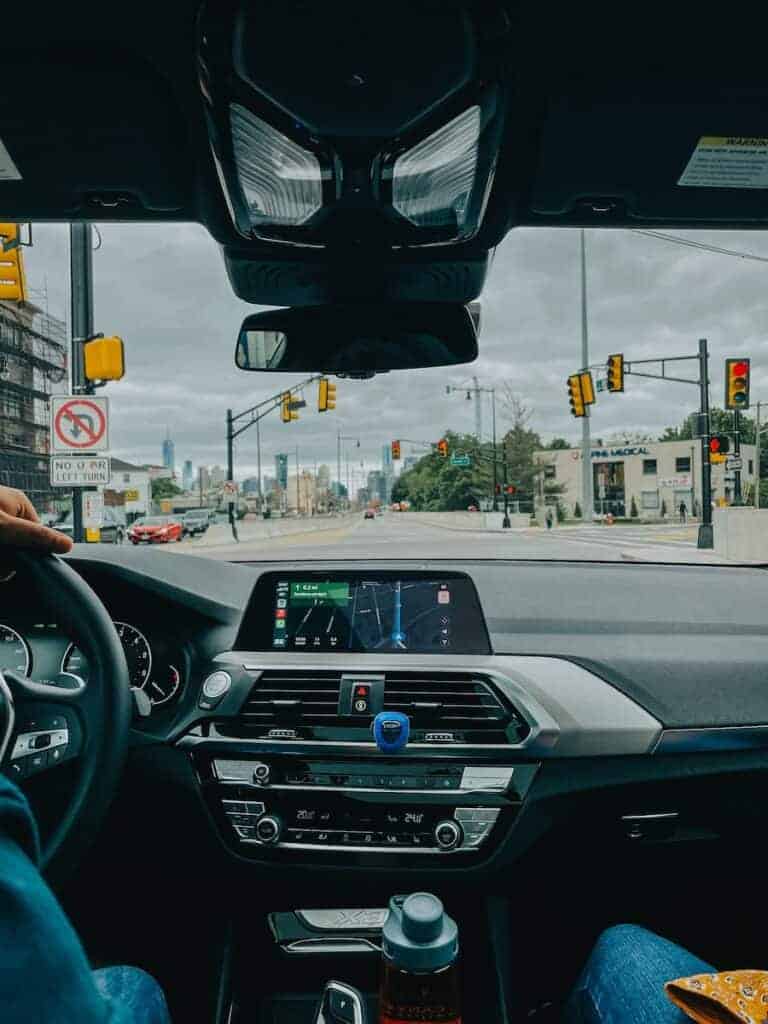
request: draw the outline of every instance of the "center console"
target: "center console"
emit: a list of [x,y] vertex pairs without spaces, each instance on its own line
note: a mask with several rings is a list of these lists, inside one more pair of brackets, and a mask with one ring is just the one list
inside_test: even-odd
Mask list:
[[[240,626],[235,652],[220,656],[204,685],[200,707],[212,712],[197,735],[185,738],[212,814],[226,843],[243,857],[269,861],[301,860],[344,861],[381,857],[390,867],[419,858],[475,858],[492,850],[511,825],[535,776],[538,764],[523,757],[525,740],[541,731],[538,720],[514,703],[494,672],[473,667],[491,661],[488,633],[472,580],[459,572],[303,572],[266,572],[258,579]],[[373,740],[372,723],[381,712],[408,720],[408,743],[395,753]]]

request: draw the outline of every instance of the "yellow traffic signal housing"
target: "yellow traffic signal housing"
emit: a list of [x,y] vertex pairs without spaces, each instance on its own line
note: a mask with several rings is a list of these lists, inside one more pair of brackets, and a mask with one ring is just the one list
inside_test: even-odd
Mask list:
[[582,399],[585,406],[594,404],[596,400],[593,379],[590,371],[584,371],[579,374],[581,386]]
[[299,418],[299,412],[293,408],[293,400],[290,392],[284,392],[281,397],[281,418],[283,423],[288,423]]
[[322,412],[335,409],[336,405],[336,385],[331,382],[326,378],[320,378],[318,385],[318,411]]
[[118,335],[113,337],[93,339],[83,344],[85,378],[90,381],[98,381],[121,380],[125,372],[124,347],[123,341]]
[[623,354],[611,354],[607,360],[607,390],[610,392],[624,392],[624,358]]
[[446,439],[440,439],[437,444],[437,449],[439,454],[442,458],[446,458],[448,455],[448,443]]
[[749,407],[750,397],[750,358],[728,358],[725,362],[725,408],[731,410],[743,410]]
[[567,383],[571,412],[574,417],[579,418],[585,416],[585,406],[582,394],[582,388],[581,375],[575,374],[568,377]]
[[19,224],[10,223],[0,223],[0,299],[8,301],[15,301],[22,302],[26,301],[26,283],[23,264],[22,250],[20,244]]
[[400,460],[401,456],[401,448],[399,440],[393,440],[391,443],[391,453],[393,461]]

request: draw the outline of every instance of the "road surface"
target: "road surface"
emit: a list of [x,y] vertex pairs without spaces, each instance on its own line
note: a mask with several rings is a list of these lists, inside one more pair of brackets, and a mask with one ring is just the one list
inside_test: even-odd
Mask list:
[[426,558],[463,558],[496,559],[501,558],[636,561],[703,562],[723,561],[711,553],[696,549],[697,527],[666,524],[647,526],[584,526],[516,529],[494,532],[435,525],[433,516],[429,523],[421,521],[418,513],[388,513],[374,520],[365,520],[361,516],[313,533],[310,523],[306,532],[274,537],[259,536],[259,523],[243,522],[240,526],[241,543],[233,543],[227,526],[212,527],[205,537],[158,549],[172,553],[185,553],[226,560],[268,560]]

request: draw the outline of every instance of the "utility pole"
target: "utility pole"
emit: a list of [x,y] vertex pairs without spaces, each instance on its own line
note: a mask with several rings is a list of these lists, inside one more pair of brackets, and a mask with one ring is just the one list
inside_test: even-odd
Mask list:
[[[476,430],[478,445],[483,444],[479,432],[482,427],[482,420],[478,413],[480,406],[481,394],[486,393],[491,394],[492,410],[492,435],[493,457],[493,510],[498,511],[496,488],[498,482],[497,461],[497,443],[496,420],[495,387],[481,386],[476,375],[473,379],[473,387],[476,403]],[[450,395],[453,392],[461,392],[465,390],[463,386],[446,385],[446,394]],[[471,398],[471,392],[467,390],[467,398]]]
[[702,511],[697,546],[701,549],[712,549],[714,545],[712,518],[711,483],[710,438],[711,431],[709,401],[708,350],[706,339],[699,339],[699,370],[700,404],[703,431],[701,439],[702,481]]
[[295,450],[296,478],[296,499],[297,497],[296,505],[297,515],[300,515],[301,510],[300,487],[299,455],[299,449],[297,444]]
[[[83,343],[94,334],[92,252],[92,232],[90,223],[70,223],[70,279],[71,303],[71,395],[92,393],[93,389],[85,379]],[[86,488],[77,487],[73,489],[73,541],[84,542],[82,495]]]
[[[593,476],[591,458],[590,409],[586,405],[582,419],[582,488],[584,505],[583,514],[583,522],[592,523],[594,518]],[[586,370],[589,366],[588,312],[587,301],[586,252],[586,241],[585,230],[581,228],[580,237],[581,271],[581,366]]]
[[[227,427],[227,481],[233,481],[234,477],[234,460],[233,443],[234,439],[233,426],[233,414],[232,409],[227,409],[226,419]],[[228,505],[228,519],[234,540],[239,543],[239,538],[236,524],[235,509],[234,502],[230,498]]]
[[477,376],[472,376],[475,405],[475,433],[479,444],[482,444],[482,423],[481,390]]
[[760,467],[761,451],[761,402],[756,402],[756,432],[755,439],[756,445],[754,483],[754,504],[755,510],[759,510],[760,506],[760,491],[761,471]]
[[260,434],[260,420],[257,419],[256,424],[257,448],[257,463],[258,485],[259,513],[263,515],[263,504],[262,479],[261,449]]
[[[734,456],[737,460],[741,455],[740,443],[740,414],[738,409],[734,409]],[[742,493],[741,482],[741,471],[738,467],[734,472],[734,502],[737,506],[741,504]]]

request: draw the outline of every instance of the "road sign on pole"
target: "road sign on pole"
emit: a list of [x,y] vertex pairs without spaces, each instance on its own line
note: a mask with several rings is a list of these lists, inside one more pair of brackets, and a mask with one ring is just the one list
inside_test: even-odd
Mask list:
[[735,456],[733,457],[726,457],[726,470],[729,471],[735,470],[739,470],[743,468],[743,461],[741,457]]
[[83,502],[83,524],[86,529],[99,529],[103,524],[103,496],[101,492],[95,491],[85,491],[82,496]]
[[108,421],[108,399],[88,396],[53,396],[50,401],[51,415],[51,448],[53,452],[74,453],[95,453],[109,450]]
[[74,455],[76,456],[52,456],[50,462],[50,482],[53,487],[71,487],[109,485],[111,477],[110,457]]
[[455,453],[451,455],[450,460],[451,465],[457,466],[466,467],[471,465],[471,456],[461,453]]

